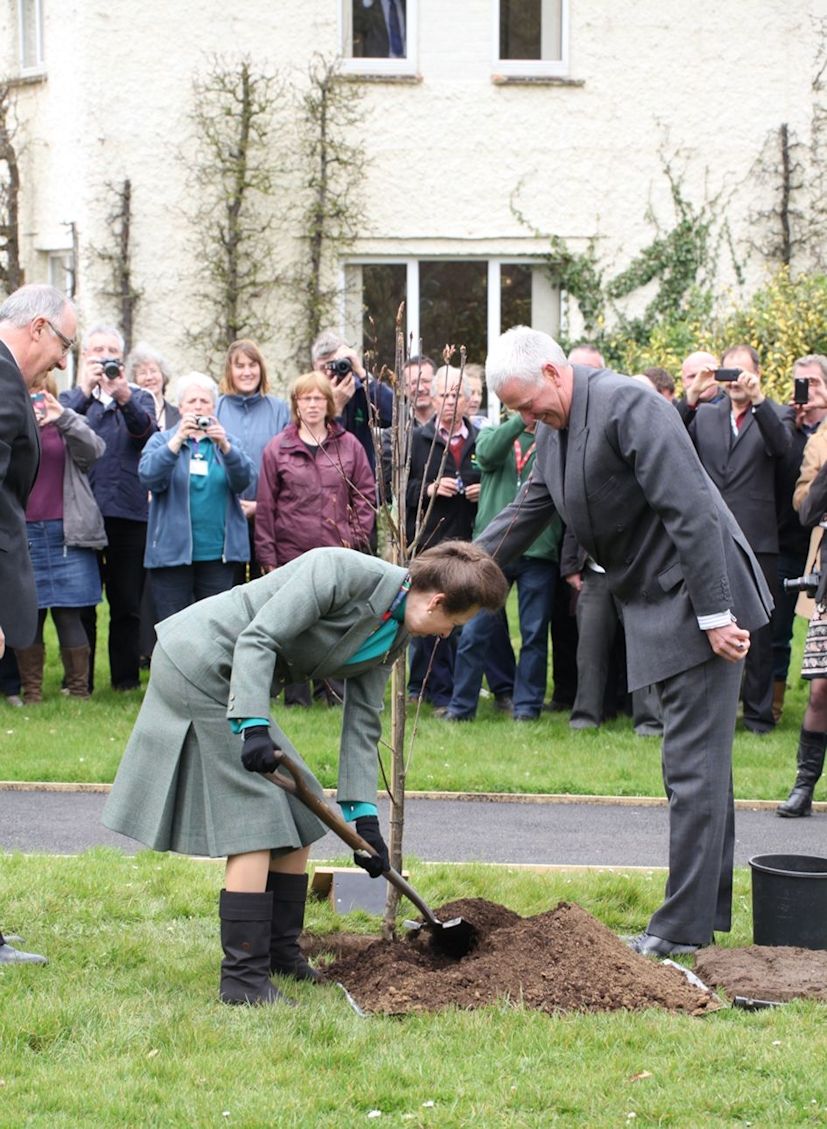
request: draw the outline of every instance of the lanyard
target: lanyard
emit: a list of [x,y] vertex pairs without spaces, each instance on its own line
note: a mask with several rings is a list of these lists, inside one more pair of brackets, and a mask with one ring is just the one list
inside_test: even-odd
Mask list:
[[523,455],[519,439],[514,439],[514,451],[518,486],[522,485],[522,473],[524,468],[531,457],[534,453],[536,444],[533,440]]

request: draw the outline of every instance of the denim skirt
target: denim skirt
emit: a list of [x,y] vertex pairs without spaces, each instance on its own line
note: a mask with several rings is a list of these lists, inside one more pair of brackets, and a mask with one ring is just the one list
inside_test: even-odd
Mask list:
[[64,546],[63,520],[52,520],[27,523],[27,532],[36,585],[38,605],[40,609],[55,607],[76,608],[94,605],[101,601],[101,582],[96,550]]

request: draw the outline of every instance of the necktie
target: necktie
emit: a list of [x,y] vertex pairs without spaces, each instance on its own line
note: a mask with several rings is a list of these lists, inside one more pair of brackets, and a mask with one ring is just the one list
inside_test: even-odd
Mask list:
[[396,5],[396,0],[390,0],[388,8],[389,52],[390,57],[399,58],[405,58],[405,50],[399,16]]

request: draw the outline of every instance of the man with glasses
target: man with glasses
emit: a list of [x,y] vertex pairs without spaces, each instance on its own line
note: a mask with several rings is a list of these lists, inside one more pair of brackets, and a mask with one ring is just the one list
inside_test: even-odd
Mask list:
[[[39,468],[40,442],[29,390],[37,378],[53,368],[66,368],[66,354],[72,348],[77,319],[73,306],[59,290],[43,285],[25,285],[0,304],[0,547],[0,658],[8,647],[28,647],[34,639],[37,623],[37,600],[26,529],[25,508]],[[0,965],[15,963],[45,963],[47,958],[13,948],[0,933]]]
[[[119,691],[139,688],[140,640],[140,611],[144,580],[144,556],[148,510],[147,493],[138,480],[138,463],[147,438],[157,430],[154,401],[151,393],[127,382],[123,366],[124,340],[117,328],[99,323],[85,333],[76,387],[60,395],[61,401],[84,417],[91,428],[106,442],[106,451],[90,470],[89,481],[104,519],[108,545],[100,554],[101,571],[110,610],[109,658],[112,687]],[[90,645],[90,692],[92,688],[96,639],[96,607],[84,608],[83,619]]]

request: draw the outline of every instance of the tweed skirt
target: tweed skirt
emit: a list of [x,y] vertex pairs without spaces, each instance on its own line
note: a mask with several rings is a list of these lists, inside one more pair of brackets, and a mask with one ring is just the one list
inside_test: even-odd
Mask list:
[[827,678],[827,606],[816,603],[809,625],[804,645],[802,660],[802,679]]
[[[231,732],[226,715],[226,704],[205,694],[183,676],[158,644],[153,652],[151,676],[147,691],[101,819],[108,828],[139,841],[156,850],[209,857],[219,857],[266,849],[277,855],[311,844],[325,835],[327,828],[303,804],[258,774],[246,771],[241,762],[242,739]],[[303,767],[308,785],[321,796],[321,787],[283,732],[275,725],[270,728],[275,742]]]
[[101,601],[101,582],[97,554],[93,549],[65,546],[64,540],[63,520],[52,520],[27,523],[27,534],[34,573],[39,608],[77,608],[95,605]]

